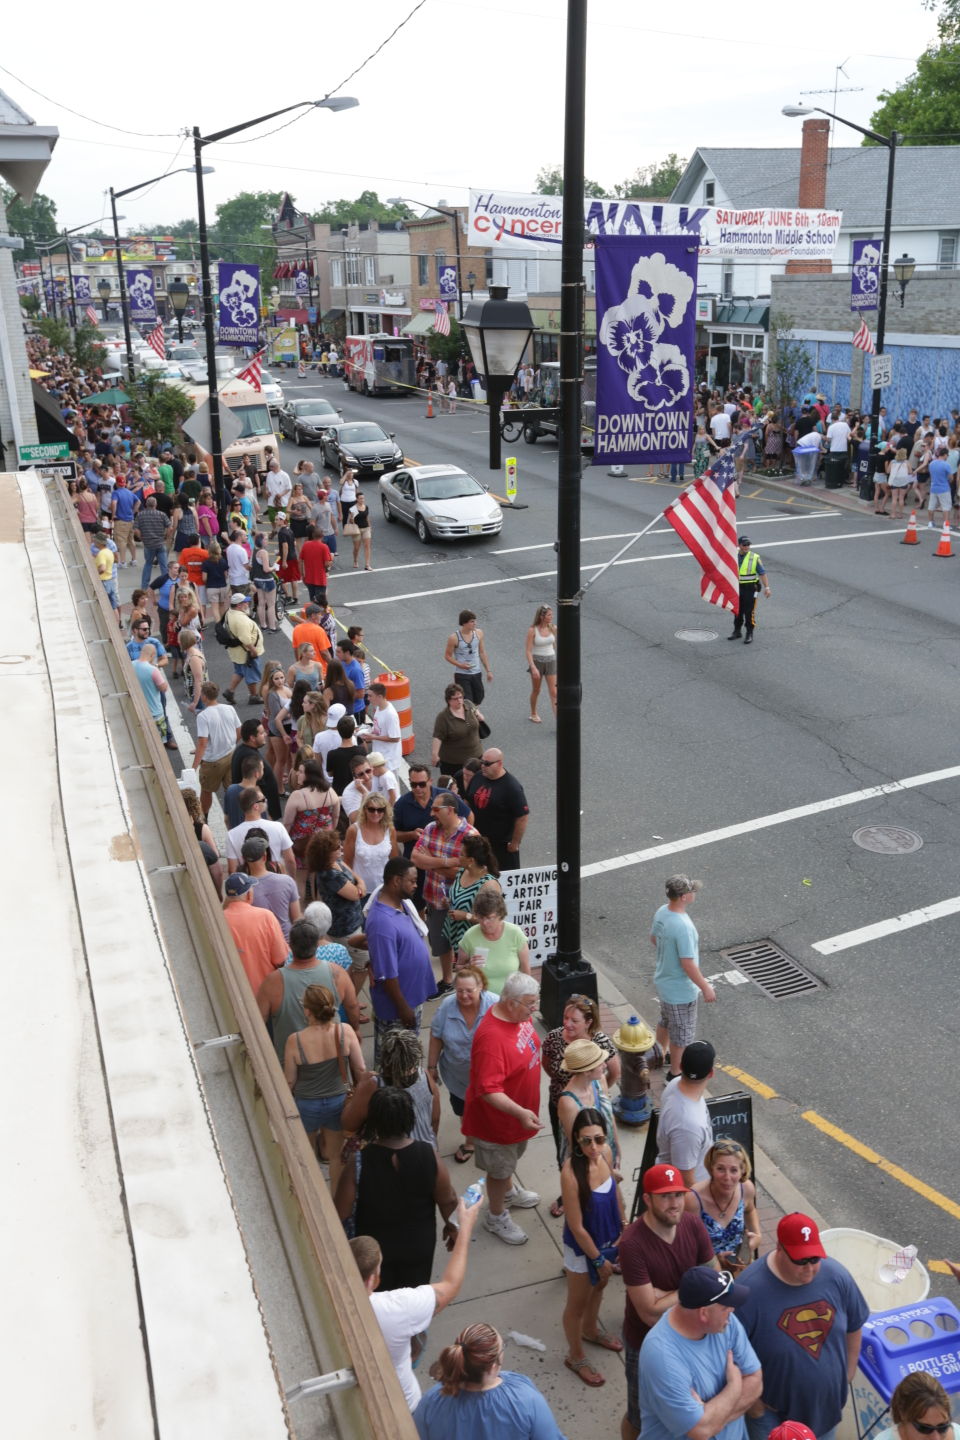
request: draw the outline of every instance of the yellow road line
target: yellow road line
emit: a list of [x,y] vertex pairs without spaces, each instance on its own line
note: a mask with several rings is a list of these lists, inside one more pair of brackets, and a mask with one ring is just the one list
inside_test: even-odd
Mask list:
[[949,1274],[953,1273],[949,1266],[945,1261],[935,1260],[931,1260],[924,1262],[927,1269],[938,1273]]
[[752,492],[748,496],[744,498],[748,498],[753,499],[762,494],[762,487]]
[[801,1117],[823,1133],[848,1149],[866,1162],[877,1166],[880,1170],[956,1219],[960,1219],[960,1205],[902,1168],[885,1159],[880,1154],[837,1127],[812,1110],[802,1112]]
[[763,1082],[737,1067],[729,1065],[720,1065],[718,1068],[763,1098],[768,1099],[778,1098],[777,1092]]

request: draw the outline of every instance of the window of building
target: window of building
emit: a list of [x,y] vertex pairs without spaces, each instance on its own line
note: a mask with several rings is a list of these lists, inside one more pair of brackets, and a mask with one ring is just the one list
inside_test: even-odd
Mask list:
[[711,336],[711,344],[719,346],[727,346],[730,342],[730,335],[726,332],[714,332]]
[[733,332],[731,335],[731,344],[735,347],[742,347],[744,340],[743,334],[738,332]]
[[425,254],[417,254],[418,274],[418,285],[425,286],[429,284],[429,256]]
[[586,268],[586,290],[591,293],[595,291],[595,268],[591,266]]
[[336,287],[342,287],[344,282],[344,268],[342,258],[338,257],[332,259],[330,264],[331,284]]
[[494,263],[492,257],[485,257],[484,263],[485,271],[485,287],[494,283]]
[[375,285],[377,282],[376,265],[376,256],[369,255],[364,257],[364,285]]
[[938,252],[938,269],[945,270],[951,270],[956,268],[957,254],[957,242],[958,238],[956,233],[943,233],[939,235]]
[[441,250],[437,250],[434,254],[435,264],[435,278],[439,284],[440,275],[446,264],[446,257],[445,252]]
[[724,264],[721,277],[721,294],[724,299],[728,299],[732,298],[733,292],[733,281],[734,277],[732,265]]
[[715,202],[715,181],[711,179],[705,180],[704,187],[704,203],[712,206]]
[[346,261],[347,285],[358,285],[361,283],[360,278],[360,255],[356,252],[347,252]]

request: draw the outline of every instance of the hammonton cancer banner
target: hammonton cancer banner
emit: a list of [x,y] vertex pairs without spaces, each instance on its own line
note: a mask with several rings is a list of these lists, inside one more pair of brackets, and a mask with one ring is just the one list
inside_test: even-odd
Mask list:
[[[682,234],[698,236],[700,258],[754,258],[829,259],[833,254],[842,224],[842,212],[785,208],[743,208],[688,206],[636,200],[584,199],[584,227],[595,236],[663,235]],[[468,220],[468,243],[483,246],[559,248],[562,241],[562,197],[471,189]]]
[[596,284],[598,332],[595,437],[592,463],[690,461],[693,448],[693,385],[695,354],[695,306],[698,254],[688,235],[667,236],[603,236],[596,240]]

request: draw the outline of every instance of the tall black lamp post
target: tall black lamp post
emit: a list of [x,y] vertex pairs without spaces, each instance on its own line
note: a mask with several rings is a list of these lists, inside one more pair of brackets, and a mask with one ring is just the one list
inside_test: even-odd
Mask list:
[[[819,107],[789,106],[782,107],[782,113],[790,118],[806,116],[815,113],[822,114],[860,133],[888,150],[888,160],[877,316],[876,353],[878,357],[884,353],[889,271],[896,151],[902,137],[896,130],[885,136]],[[861,478],[860,499],[871,500],[873,492],[873,477],[878,467],[880,450],[879,415],[883,394],[879,387],[872,390],[870,436],[870,457],[867,475]]]
[[106,278],[99,280],[97,288],[99,296],[102,302],[104,322],[108,321],[108,306],[112,293],[112,287],[110,281]]
[[209,240],[206,219],[202,157],[204,147],[289,112],[308,107],[325,108],[335,112],[358,106],[359,101],[351,97],[333,96],[317,101],[299,102],[203,137],[198,126],[193,128],[194,166],[197,187],[198,231],[201,273],[212,457],[215,491],[221,526],[226,524],[227,495],[224,480],[218,385],[215,356],[216,342],[210,269]]
[[183,344],[183,317],[190,298],[189,286],[179,276],[167,283],[167,292],[170,303],[174,311],[178,329],[178,343]]
[[525,302],[507,300],[507,286],[490,286],[490,299],[483,302],[473,302],[467,308],[461,322],[477,371],[484,375],[489,415],[489,468],[498,471],[501,463],[501,438],[500,429],[502,401],[513,382],[534,327],[529,308]]

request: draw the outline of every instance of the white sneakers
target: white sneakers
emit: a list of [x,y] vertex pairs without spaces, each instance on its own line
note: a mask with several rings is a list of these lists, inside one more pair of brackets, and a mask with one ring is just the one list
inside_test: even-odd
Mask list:
[[525,1209],[536,1207],[540,1202],[540,1197],[537,1193],[515,1185],[507,1193],[505,1197],[505,1203],[507,1207],[521,1208]]
[[495,1215],[489,1211],[484,1215],[484,1226],[488,1231],[508,1244],[517,1246],[527,1243],[529,1237],[512,1219],[506,1210],[499,1215]]

